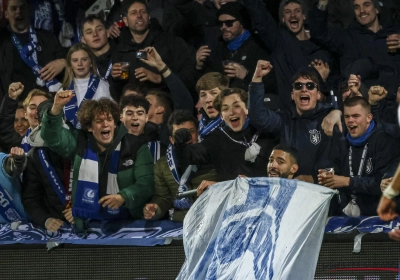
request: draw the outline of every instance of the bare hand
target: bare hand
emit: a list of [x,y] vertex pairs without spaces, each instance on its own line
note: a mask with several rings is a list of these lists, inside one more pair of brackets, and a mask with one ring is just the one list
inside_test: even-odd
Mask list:
[[63,227],[63,221],[55,218],[48,218],[45,224],[45,228],[50,231],[53,232],[57,232],[62,225]]
[[321,60],[315,59],[315,60],[311,62],[311,64],[319,73],[323,81],[326,82],[326,81],[328,77],[330,72],[330,68],[328,63],[325,63]]
[[120,63],[114,63],[112,66],[111,72],[111,76],[115,79],[117,78],[119,79],[122,72],[122,68]]
[[273,68],[272,64],[268,61],[263,60],[259,60],[257,63],[257,64],[253,77],[252,82],[261,82],[263,77],[267,75],[272,69]]
[[385,98],[387,94],[388,93],[384,87],[380,86],[371,86],[368,92],[368,100],[371,105],[375,105],[381,100]]
[[199,186],[197,188],[197,196],[199,196],[210,186],[217,183],[218,182],[213,181],[203,180]]
[[340,132],[343,132],[342,123],[341,119],[342,113],[340,110],[332,110],[323,120],[321,126],[324,132],[327,136],[332,136],[333,134],[335,124],[336,125],[338,126]]
[[58,115],[62,112],[65,105],[72,99],[75,94],[73,94],[72,90],[68,90],[64,91],[60,91],[56,93],[54,100],[53,106],[50,112],[53,115]]
[[314,183],[314,179],[313,179],[312,175],[300,175],[294,178],[295,179],[296,179],[300,181],[311,183]]
[[69,208],[62,211],[62,214],[63,212],[65,218],[69,223],[74,224],[74,217],[72,215],[72,208]]
[[58,74],[62,72],[66,65],[66,60],[64,59],[58,59],[50,62],[44,67],[39,71],[40,75],[40,78],[45,81],[49,81],[55,78]]
[[393,34],[387,37],[387,43],[388,49],[393,50],[398,50],[396,49],[400,48],[400,34]]
[[317,177],[318,177],[318,184],[331,188],[334,188],[345,187],[349,186],[350,180],[350,178],[348,177],[330,174],[325,174],[319,173]]
[[387,178],[382,180],[380,186],[380,188],[382,192],[389,186],[393,179],[393,177],[389,178]]
[[9,157],[17,160],[22,159],[25,155],[25,153],[23,149],[19,147],[15,147],[11,148],[10,152]]
[[396,241],[400,241],[400,230],[398,229],[391,229],[393,230],[388,233],[388,234],[390,238]]
[[11,83],[9,86],[8,93],[10,98],[16,100],[21,93],[22,93],[24,89],[24,85],[23,84],[19,82],[14,82],[16,83]]
[[348,81],[348,86],[351,92],[358,95],[361,84],[361,77],[362,76],[358,75],[351,74]]
[[162,80],[161,75],[155,73],[149,70],[142,67],[141,68],[137,68],[135,71],[135,77],[141,81],[141,82],[145,81],[149,81],[157,84],[161,83]]
[[224,66],[224,71],[227,76],[233,78],[243,79],[246,77],[247,73],[247,69],[242,65],[238,63],[235,62]]
[[377,209],[377,212],[381,220],[385,221],[389,221],[392,220],[398,216],[398,215],[395,211],[396,204],[395,201],[384,196],[382,196]]
[[110,209],[114,210],[120,207],[124,204],[125,200],[120,194],[115,194],[113,195],[108,195],[101,198],[98,203],[102,205],[102,207],[107,207]]
[[158,69],[158,70],[162,70],[165,66],[165,64],[160,56],[154,47],[148,47],[143,50],[140,51],[146,51],[147,53],[147,59],[140,59],[140,60],[149,65]]
[[148,220],[152,219],[154,216],[158,208],[158,205],[156,204],[146,204],[144,208],[143,209],[144,218]]
[[207,47],[209,46],[202,46],[197,50],[196,55],[196,69],[202,69],[204,66],[204,62],[209,55],[210,57],[211,50]]
[[114,22],[109,28],[108,30],[107,28],[107,37],[110,38],[110,37],[114,38],[118,38],[120,35],[120,30],[117,22]]

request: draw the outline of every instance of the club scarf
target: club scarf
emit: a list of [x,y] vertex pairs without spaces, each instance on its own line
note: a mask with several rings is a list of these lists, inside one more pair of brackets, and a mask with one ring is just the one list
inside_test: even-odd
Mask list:
[[[197,167],[194,165],[189,165],[183,175],[181,177],[177,169],[177,161],[175,155],[175,148],[171,143],[168,147],[166,155],[168,165],[173,177],[178,184],[179,185],[178,190],[178,194],[189,190],[185,184],[190,181],[195,172],[197,172]],[[174,207],[180,209],[189,209],[192,203],[187,197],[179,199],[178,198],[174,200]]]
[[220,116],[212,120],[207,124],[207,121],[205,117],[203,115],[201,119],[200,118],[199,129],[199,138],[200,142],[208,135],[221,125],[221,124],[223,121]]
[[154,163],[155,165],[160,156],[161,152],[160,141],[150,141],[152,142],[148,142],[148,146],[152,155]]
[[25,153],[28,153],[31,148],[32,148],[28,141],[28,137],[32,130],[30,129],[32,128],[29,128],[26,133],[21,142],[20,148],[21,147],[23,149]]
[[37,36],[35,31],[31,26],[29,29],[30,42],[26,45],[22,47],[22,44],[14,32],[12,32],[12,40],[14,45],[17,49],[19,53],[21,58],[28,67],[30,67],[37,78],[36,83],[40,86],[46,86],[50,92],[56,92],[60,89],[61,85],[56,78],[46,82],[40,78],[40,74],[39,72],[42,68],[38,63],[37,55],[36,50],[41,51],[41,47],[38,44]]
[[[80,125],[77,119],[77,114],[84,100],[91,100],[95,94],[97,90],[100,80],[99,78],[93,75],[91,75],[88,83],[88,87],[84,97],[80,105],[78,107],[78,103],[76,95],[70,100],[64,108],[66,119],[67,120],[71,122],[75,128],[80,128]],[[68,90],[72,90],[75,94],[74,85],[74,80],[73,80],[70,85],[68,89]]]
[[[99,198],[99,174],[98,157],[91,145],[89,139],[87,148],[83,155],[79,170],[78,178],[72,211],[73,216],[98,220],[104,220],[120,218],[126,218],[128,213],[127,209],[123,207],[120,207],[114,210],[107,207],[103,210],[101,205],[98,202]],[[107,185],[107,194],[117,194],[119,190],[117,179],[118,167],[121,144],[120,142],[113,152],[109,163]]]
[[250,33],[247,29],[245,32],[244,32],[239,36],[235,39],[233,41],[229,42],[227,46],[230,51],[235,51],[240,48],[244,41],[248,40],[251,34]]
[[362,146],[368,139],[372,131],[375,126],[375,124],[374,120],[372,120],[366,132],[362,135],[358,137],[354,138],[350,136],[350,133],[347,133],[346,138],[350,143],[353,146]]

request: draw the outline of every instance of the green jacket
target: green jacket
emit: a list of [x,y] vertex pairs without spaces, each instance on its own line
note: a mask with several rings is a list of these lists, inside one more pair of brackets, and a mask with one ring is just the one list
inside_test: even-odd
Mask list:
[[[126,128],[122,125],[117,125],[114,135],[114,139],[107,149],[103,152],[99,151],[97,144],[93,143],[93,147],[97,153],[99,161],[99,197],[104,196],[107,188],[107,180],[102,180],[102,176],[109,171],[105,167],[102,175],[101,168],[108,155],[109,158],[119,142],[121,142],[120,161],[118,169],[117,180],[119,189],[119,193],[125,200],[123,207],[128,208],[133,218],[143,218],[143,213],[142,209],[152,196],[154,191],[154,166],[153,159],[147,144],[139,142],[138,138],[132,135],[128,134]],[[62,114],[54,116],[46,112],[43,117],[41,132],[41,136],[50,148],[61,156],[69,158],[74,160],[72,184],[72,204],[74,200],[82,156],[87,144],[87,138],[90,141],[95,141],[91,133],[80,130],[73,129],[69,130],[62,126]],[[130,153],[135,159],[133,165],[126,167],[122,162],[122,158],[129,158]],[[74,216],[74,218],[79,228],[82,222]]]
[[[158,205],[158,208],[155,215],[152,219],[159,219],[164,217],[169,209],[173,208],[173,203],[175,199],[178,192],[178,184],[173,177],[168,165],[167,161],[166,156],[162,156],[157,162],[154,168],[155,192],[153,197],[150,203],[154,203]],[[188,190],[192,190],[197,188],[203,180],[215,181],[219,180],[215,170],[204,167],[198,166],[199,169],[191,180],[191,181],[187,183]],[[172,220],[178,222],[182,222],[188,210],[183,210],[175,208]],[[196,200],[196,196],[188,199]]]

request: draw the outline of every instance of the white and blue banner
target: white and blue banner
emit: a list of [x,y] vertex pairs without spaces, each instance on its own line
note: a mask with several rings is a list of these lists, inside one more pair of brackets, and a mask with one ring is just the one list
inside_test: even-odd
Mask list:
[[233,181],[221,182],[210,187],[192,206],[185,218],[183,229],[183,237],[186,259],[177,279],[187,280],[204,279],[313,279],[324,232],[330,200],[336,191],[324,187],[299,181],[276,178],[238,178]]

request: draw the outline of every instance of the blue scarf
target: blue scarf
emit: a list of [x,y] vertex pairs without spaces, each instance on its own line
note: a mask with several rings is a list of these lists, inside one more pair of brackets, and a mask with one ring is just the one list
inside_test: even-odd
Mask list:
[[14,45],[17,49],[19,53],[21,58],[27,66],[31,68],[33,73],[37,78],[36,83],[40,86],[46,86],[50,92],[56,92],[61,86],[57,79],[53,79],[49,81],[45,82],[40,78],[40,74],[39,72],[42,68],[38,63],[37,55],[36,50],[41,51],[41,47],[38,45],[37,36],[35,30],[31,27],[29,28],[30,42],[26,45],[24,47],[18,38],[15,33],[11,32],[12,34],[12,40]]
[[227,46],[230,51],[235,51],[240,48],[244,41],[246,41],[250,36],[251,35],[249,31],[247,30],[244,32],[239,36],[235,39],[233,41],[229,42]]
[[[102,220],[128,218],[129,213],[126,207],[120,207],[114,210],[107,207],[102,210],[102,206],[98,203],[99,199],[99,176],[98,157],[96,153],[93,149],[89,141],[88,142],[87,148],[82,158],[81,164],[78,171],[78,178],[72,211],[73,216],[98,220]],[[121,143],[120,142],[113,152],[109,164],[107,186],[107,194],[117,194],[119,191],[117,179],[118,167]]]
[[358,137],[354,138],[351,137],[349,133],[347,133],[346,138],[350,143],[353,146],[362,146],[368,139],[375,125],[375,124],[374,120],[372,120],[366,132],[362,135]]
[[14,222],[26,220],[24,217],[23,213],[18,210],[18,208],[14,203],[14,199],[18,199],[16,197],[12,197],[10,193],[11,192],[8,192],[6,188],[3,188],[0,181],[0,214],[3,218],[11,223]]
[[200,141],[204,140],[204,138],[220,126],[223,121],[220,116],[212,120],[207,124],[206,123],[206,119],[203,115],[201,119],[200,118],[199,129],[199,139]]
[[24,150],[25,153],[28,153],[31,148],[31,146],[28,141],[28,137],[32,130],[33,129],[29,128],[26,133],[22,140],[20,147]]
[[[85,100],[91,100],[95,94],[97,90],[98,86],[100,82],[100,79],[92,74],[89,79],[87,91],[80,105],[78,107],[78,103],[76,95],[71,99],[69,103],[64,107],[66,119],[67,120],[71,122],[75,128],[80,128],[80,125],[77,120],[77,113],[79,110],[82,104]],[[72,81],[68,89],[68,90],[72,90],[74,93],[74,81]]]
[[152,155],[154,164],[156,164],[157,161],[160,157],[161,150],[160,145],[160,141],[150,141],[152,142],[148,142],[148,146]]
[[[178,193],[186,192],[188,189],[186,183],[191,180],[192,175],[197,171],[197,167],[193,165],[189,165],[186,170],[182,176],[178,173],[177,166],[177,161],[175,157],[175,148],[171,143],[168,147],[166,155],[168,165],[173,177],[178,184],[179,185],[178,189]],[[186,197],[180,199],[178,198],[174,200],[174,207],[180,209],[189,209],[193,203]]]

